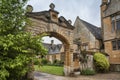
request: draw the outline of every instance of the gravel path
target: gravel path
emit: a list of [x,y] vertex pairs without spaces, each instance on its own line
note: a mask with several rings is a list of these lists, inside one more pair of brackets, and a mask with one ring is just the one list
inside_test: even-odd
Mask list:
[[41,73],[36,71],[35,70],[34,75],[35,80],[120,80],[120,71],[119,73],[115,72],[117,73],[111,73],[101,74],[97,74],[93,76],[82,76],[82,75],[74,77],[70,77],[58,76],[45,73]]

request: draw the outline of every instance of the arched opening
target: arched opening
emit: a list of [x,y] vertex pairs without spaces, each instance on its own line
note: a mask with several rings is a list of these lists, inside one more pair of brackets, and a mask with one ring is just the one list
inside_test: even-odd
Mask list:
[[[62,45],[64,46],[64,54],[65,54],[65,60],[64,60],[64,65],[68,66],[68,65],[70,65],[68,59],[67,59],[68,57],[67,57],[69,55],[68,53],[69,53],[70,44],[69,44],[69,41],[63,36],[62,35],[56,32],[45,32],[44,34],[46,34],[47,36],[49,36],[49,37],[54,37],[56,38],[62,42]],[[42,33],[43,34],[43,33]]]
[[45,36],[43,37],[42,38],[42,43],[46,43],[51,44],[51,41],[54,40],[54,44],[62,44],[62,42],[56,38],[55,37]]
[[60,17],[58,16],[59,12],[58,13],[55,9],[54,11],[55,6],[56,5],[52,4],[51,3],[50,8],[48,11],[36,12],[32,12],[28,13],[28,16],[33,24],[32,23],[31,27],[27,27],[26,29],[27,31],[32,33],[34,35],[32,36],[39,35],[44,34],[44,33],[51,37],[54,37],[60,40],[64,46],[64,52],[65,56],[64,65],[64,73],[66,76],[73,72],[74,67],[73,60],[73,54],[74,50],[73,48],[74,46],[73,41],[74,31],[73,33],[74,28],[71,24],[71,21],[69,24],[69,21],[62,16]]
[[[70,44],[68,40],[63,36],[60,34],[56,32],[44,32],[44,34],[46,34],[48,36],[57,38],[59,40],[64,44],[70,45],[68,44]],[[42,32],[42,34],[43,34],[43,33]]]
[[[64,49],[62,50],[64,52],[60,53],[60,57],[62,58],[58,60],[61,60],[61,62],[63,62],[62,66],[63,66],[63,71],[65,75],[68,75],[68,73],[70,73],[70,68],[68,68],[71,65],[71,60],[70,60],[70,44],[69,41],[64,36],[56,32],[45,32],[40,34],[41,36],[42,34],[46,34],[45,36],[42,37],[49,36],[49,37],[55,37],[56,39],[60,40]],[[53,57],[54,57],[54,54],[53,57],[52,57],[53,61],[50,61],[53,62],[55,59],[53,59]],[[48,56],[44,58],[48,58]],[[61,47],[57,45],[58,47]],[[50,60],[52,60],[50,59]],[[51,44],[50,44],[51,45]],[[57,58],[56,58],[57,59]]]
[[65,55],[64,51],[65,53],[64,48],[64,47],[63,43],[59,40],[57,38],[48,36],[44,36],[43,38],[42,36],[42,42],[45,49],[46,47],[47,51],[47,55],[45,57],[46,60],[48,61],[50,65],[63,66],[64,65]]

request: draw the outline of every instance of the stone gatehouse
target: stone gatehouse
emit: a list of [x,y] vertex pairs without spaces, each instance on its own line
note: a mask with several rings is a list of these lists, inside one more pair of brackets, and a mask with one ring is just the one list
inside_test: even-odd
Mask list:
[[[60,40],[62,43],[64,47],[65,60],[64,61],[64,71],[65,75],[69,75],[75,68],[73,62],[73,54],[74,50],[73,45],[73,38],[74,34],[73,31],[74,27],[71,25],[71,21],[70,20],[66,20],[63,16],[58,17],[59,12],[55,10],[54,11],[55,6],[52,2],[50,5],[50,9],[48,11],[34,12],[30,11],[33,10],[31,6],[28,7],[29,11],[27,14],[27,16],[30,20],[33,23],[27,27],[26,30],[27,31],[32,33],[33,35],[34,36],[44,34],[44,33],[51,37],[54,37]],[[77,61],[76,64],[79,64]]]

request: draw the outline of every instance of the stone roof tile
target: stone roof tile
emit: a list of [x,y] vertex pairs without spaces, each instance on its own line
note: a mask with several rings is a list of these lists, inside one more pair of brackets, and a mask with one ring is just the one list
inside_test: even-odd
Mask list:
[[86,27],[95,37],[97,39],[101,40],[102,38],[101,28],[100,28],[89,23],[79,18],[79,19]]

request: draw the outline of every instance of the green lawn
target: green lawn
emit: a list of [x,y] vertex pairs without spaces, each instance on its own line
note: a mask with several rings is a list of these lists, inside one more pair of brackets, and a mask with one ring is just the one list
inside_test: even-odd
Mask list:
[[39,71],[51,74],[60,75],[60,76],[64,75],[63,72],[63,67],[59,66],[46,66],[48,65],[40,66],[40,67],[37,65],[35,65],[35,70],[38,71]]

